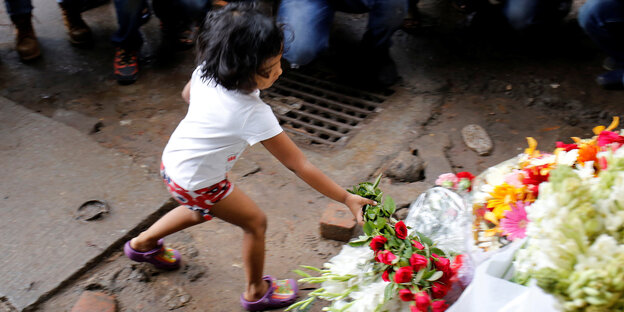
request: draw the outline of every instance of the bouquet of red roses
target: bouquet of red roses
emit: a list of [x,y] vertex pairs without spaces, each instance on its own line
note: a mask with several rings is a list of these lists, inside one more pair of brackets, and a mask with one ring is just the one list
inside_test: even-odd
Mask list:
[[306,267],[321,273],[321,277],[313,277],[303,271],[295,271],[305,277],[299,282],[323,283],[322,287],[309,294],[309,298],[294,304],[286,310],[305,309],[316,297],[332,301],[329,311],[407,311],[438,312],[446,310],[448,305],[443,298],[457,279],[455,274],[461,263],[461,256],[452,258],[447,253],[440,249],[425,235],[411,230],[402,222],[393,217],[396,207],[392,198],[384,195],[378,187],[380,177],[373,183],[367,182],[358,184],[350,192],[376,201],[382,204],[364,206],[364,216],[363,235],[349,243],[341,253],[325,265],[326,270],[322,270]]

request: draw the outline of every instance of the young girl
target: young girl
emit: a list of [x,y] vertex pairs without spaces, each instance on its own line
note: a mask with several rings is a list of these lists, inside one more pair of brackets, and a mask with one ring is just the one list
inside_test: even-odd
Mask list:
[[124,248],[126,255],[134,261],[153,263],[157,268],[174,269],[180,267],[180,253],[163,245],[162,237],[216,217],[240,227],[244,232],[242,253],[247,281],[246,288],[239,301],[248,310],[259,310],[282,307],[293,303],[296,297],[297,287],[295,279],[276,281],[272,276],[263,276],[267,218],[261,209],[242,191],[231,184],[226,175],[247,146],[260,142],[282,163],[313,188],[330,198],[345,204],[361,223],[362,219],[361,210],[364,204],[376,204],[371,200],[348,193],[308,161],[303,154],[282,130],[270,107],[259,98],[259,90],[269,88],[282,73],[280,62],[283,44],[282,31],[273,21],[256,10],[253,4],[233,3],[220,10],[209,13],[197,39],[198,59],[199,64],[181,95],[190,104],[187,114],[173,133],[163,153],[161,172],[169,191],[181,205],[171,211],[138,236],[127,242]]

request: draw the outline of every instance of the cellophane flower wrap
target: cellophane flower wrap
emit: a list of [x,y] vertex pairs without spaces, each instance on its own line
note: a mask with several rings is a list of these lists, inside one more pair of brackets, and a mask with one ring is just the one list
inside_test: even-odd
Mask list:
[[526,230],[526,247],[518,251],[514,264],[516,281],[522,283],[535,279],[540,287],[556,297],[563,311],[624,311],[624,234],[624,149],[620,147],[624,142],[623,131],[610,131],[618,125],[616,118],[609,128],[599,127],[594,129],[595,136],[590,139],[574,139],[574,144],[558,144],[564,150],[558,154],[559,158],[575,158],[572,166],[558,166],[550,172],[548,181],[539,185],[539,197],[525,210],[529,221]]
[[407,227],[404,222],[393,218],[396,207],[392,198],[384,195],[378,187],[381,176],[373,183],[367,182],[358,184],[349,192],[374,200],[379,204],[375,206],[367,205],[363,208],[364,221],[363,230],[364,234],[343,247],[342,251],[320,269],[307,266],[302,266],[320,275],[313,276],[301,270],[294,271],[304,277],[298,281],[304,283],[321,283],[321,287],[309,293],[307,298],[292,305],[286,311],[306,311],[317,298],[331,302],[323,311],[344,311],[367,312],[371,311],[440,312],[446,310],[449,304],[444,298],[457,280],[457,272],[461,264],[461,256],[452,257],[446,252],[439,248],[426,236]]

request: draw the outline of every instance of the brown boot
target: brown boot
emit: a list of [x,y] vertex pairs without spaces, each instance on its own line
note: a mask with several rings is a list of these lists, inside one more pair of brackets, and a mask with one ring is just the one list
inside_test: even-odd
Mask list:
[[21,60],[26,61],[34,59],[38,57],[41,53],[37,39],[32,26],[31,18],[31,14],[19,14],[17,15],[12,15],[11,19],[16,28],[17,35],[16,36],[16,49],[19,55]]
[[81,12],[80,8],[74,8],[67,5],[63,3],[59,3],[62,13],[65,25],[67,29],[70,38],[70,42],[74,44],[79,45],[90,43],[92,40],[92,34],[90,29],[84,21],[81,16]]

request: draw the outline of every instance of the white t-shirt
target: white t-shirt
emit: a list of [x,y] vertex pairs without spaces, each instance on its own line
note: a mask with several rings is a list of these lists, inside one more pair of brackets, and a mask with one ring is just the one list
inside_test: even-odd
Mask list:
[[168,176],[180,186],[188,190],[195,190],[210,186],[226,178],[226,174],[247,147],[275,136],[283,131],[270,107],[259,98],[259,89],[249,94],[229,90],[211,81],[202,81],[199,66],[193,73],[191,78],[190,97],[190,104],[187,114],[173,133],[163,153],[162,160]]

